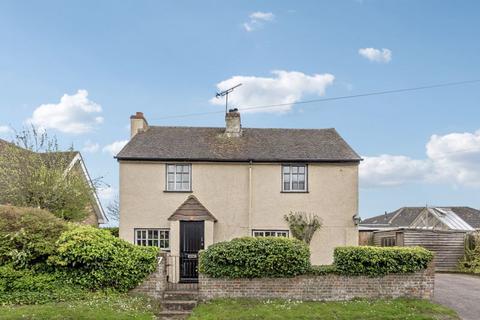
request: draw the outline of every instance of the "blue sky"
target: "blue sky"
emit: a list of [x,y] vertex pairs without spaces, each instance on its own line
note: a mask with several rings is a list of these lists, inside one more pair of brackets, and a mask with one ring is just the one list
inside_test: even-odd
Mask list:
[[[198,1],[88,1],[76,2],[54,1],[1,1],[0,7],[0,137],[11,138],[10,126],[19,130],[29,120],[57,135],[64,146],[72,144],[82,152],[92,177],[103,176],[113,189],[102,192],[106,203],[118,186],[118,166],[110,152],[128,138],[129,115],[142,110],[152,125],[224,126],[222,113],[203,116],[163,119],[172,115],[214,111],[221,111],[223,107],[210,101],[217,90],[240,80],[245,84],[231,97],[238,106],[297,101],[480,78],[479,1],[350,1]],[[242,114],[243,126],[250,127],[336,128],[365,159],[361,169],[360,215],[367,217],[404,206],[425,205],[465,205],[480,208],[480,105],[480,83],[446,88],[312,104]]]

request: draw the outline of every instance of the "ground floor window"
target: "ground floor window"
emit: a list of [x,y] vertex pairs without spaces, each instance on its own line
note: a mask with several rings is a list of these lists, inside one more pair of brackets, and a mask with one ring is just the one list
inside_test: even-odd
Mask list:
[[395,246],[396,245],[396,241],[395,237],[384,237],[382,238],[381,239],[381,245],[382,247],[386,247]]
[[285,230],[253,230],[252,233],[254,237],[288,237],[289,235],[289,231]]
[[169,243],[169,236],[170,234],[168,229],[157,229],[143,228],[141,229],[135,229],[135,244],[143,246],[156,246],[164,250],[170,250]]

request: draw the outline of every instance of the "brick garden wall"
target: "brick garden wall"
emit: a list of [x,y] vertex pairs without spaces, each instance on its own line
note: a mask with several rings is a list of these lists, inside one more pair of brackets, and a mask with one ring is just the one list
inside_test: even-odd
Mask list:
[[[198,292],[200,300],[207,300],[217,298],[234,298],[243,297],[265,299],[277,298],[310,301],[334,301],[349,300],[355,298],[391,298],[406,297],[428,299],[433,298],[434,284],[434,266],[432,262],[427,269],[413,274],[395,274],[373,278],[362,276],[351,277],[336,275],[315,276],[311,275],[306,275],[289,278],[228,279],[211,278],[201,274],[199,276]],[[160,254],[157,269],[153,273],[131,292],[144,294],[157,299],[162,299],[167,286],[166,261],[166,254]]]
[[235,279],[225,279],[211,278],[200,274],[199,283],[199,297],[203,300],[218,298],[235,298],[244,297],[265,299],[272,298],[319,301],[349,300],[355,298],[389,298],[406,297],[428,299],[433,298],[434,284],[434,267],[432,263],[427,269],[413,274],[397,274],[371,278],[363,276],[350,277],[337,275],[313,276],[306,275],[292,278]]
[[136,293],[141,293],[156,299],[163,299],[163,293],[165,290],[167,285],[166,264],[166,255],[163,253],[161,253],[158,258],[157,269],[151,274],[140,284],[129,292]]

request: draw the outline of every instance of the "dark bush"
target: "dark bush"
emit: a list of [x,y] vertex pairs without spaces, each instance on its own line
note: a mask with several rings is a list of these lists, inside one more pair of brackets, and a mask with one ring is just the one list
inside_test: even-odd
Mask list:
[[110,234],[116,237],[119,237],[119,228],[117,227],[104,227],[106,228],[101,228],[103,229],[109,232],[110,232]]
[[320,276],[325,275],[338,273],[338,272],[335,265],[312,265],[309,271],[308,270],[308,274]]
[[70,279],[71,283],[90,289],[101,289],[110,288],[122,291],[126,291],[134,287],[148,275],[156,269],[157,263],[158,247],[142,247],[134,245],[111,235],[108,231],[88,226],[79,226],[62,234],[57,243],[56,253],[48,260],[59,271],[64,273],[65,277]]
[[426,268],[428,264],[433,258],[433,252],[420,247],[381,247],[361,246],[359,247],[337,247],[334,251],[334,264],[338,272],[345,275],[357,275],[380,276],[393,273],[412,273]]
[[36,304],[54,301],[65,301],[83,298],[89,292],[85,290],[68,284],[58,274],[37,272],[29,269],[15,269],[10,263],[0,267],[0,305],[5,304]]
[[309,248],[304,242],[295,239],[280,237],[276,238],[272,237],[244,237],[214,244],[200,254],[199,271],[212,277],[243,278],[274,277],[289,277],[306,273],[310,267],[310,253]]
[[464,252],[464,256],[459,262],[458,267],[459,271],[475,274],[480,274],[480,232],[478,231],[466,235],[465,240]]
[[31,208],[21,208],[9,206],[0,206],[0,265],[8,263],[12,263],[17,267],[26,267],[45,262],[50,254],[54,252],[55,248],[55,244],[61,233],[67,229],[67,223],[63,220],[44,210]]

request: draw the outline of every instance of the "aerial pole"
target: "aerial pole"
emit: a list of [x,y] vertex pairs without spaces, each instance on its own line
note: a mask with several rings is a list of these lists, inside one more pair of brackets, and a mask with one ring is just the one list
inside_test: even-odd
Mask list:
[[242,85],[242,83],[240,83],[224,91],[220,92],[216,94],[216,98],[219,98],[225,96],[225,114],[229,113],[228,112],[228,95],[235,89]]

